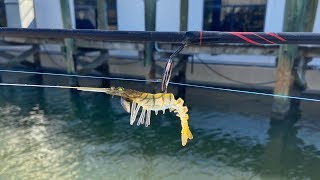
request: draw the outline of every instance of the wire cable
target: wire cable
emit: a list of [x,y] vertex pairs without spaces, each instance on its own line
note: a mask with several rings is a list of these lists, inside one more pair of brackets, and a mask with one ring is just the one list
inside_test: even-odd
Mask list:
[[[241,90],[225,88],[212,87],[208,86],[198,85],[192,84],[178,83],[170,82],[170,84],[174,85],[190,87],[207,89],[224,91],[241,93],[257,95],[270,96],[272,97],[287,98],[299,100],[311,101],[316,102],[320,102],[320,99],[310,98],[301,97],[293,96],[279,95],[275,94],[258,92]],[[64,88],[64,86],[46,85],[27,84],[8,83],[0,83],[0,86],[11,86],[30,87],[51,88]]]
[[248,94],[257,95],[268,96],[282,98],[286,98],[299,100],[312,101],[316,102],[320,102],[320,99],[310,98],[301,97],[295,96],[281,95],[269,93],[258,92],[252,91],[240,90],[236,89],[224,88],[215,87],[200,85],[191,84],[179,83],[170,82],[170,84],[183,86],[199,88],[206,89],[216,90],[223,91],[234,92]]
[[[222,91],[239,93],[257,95],[275,97],[282,98],[286,98],[300,100],[318,102],[320,102],[320,99],[301,97],[296,96],[280,95],[276,94],[259,92],[242,90],[226,88],[213,87],[209,86],[201,85],[190,84],[184,83],[180,83],[170,82],[170,84],[180,86],[184,86],[189,87],[206,89]],[[0,72],[14,73],[33,74],[44,75],[59,76],[72,77],[87,78],[100,79],[117,80],[124,81],[145,82],[151,82],[160,83],[161,79],[146,80],[129,78],[110,77],[94,76],[81,75],[71,74],[64,74],[50,73],[38,72],[26,71],[10,70],[6,70],[0,69]],[[6,83],[0,83],[0,86],[17,86],[32,87],[53,88],[59,88],[62,86],[46,85],[22,84]]]
[[253,86],[251,85],[265,85],[275,83],[275,81],[274,80],[265,82],[252,83],[246,82],[241,81],[233,79],[215,70],[206,63],[200,58],[196,55],[195,55],[200,62],[202,64],[212,72],[230,81],[235,82],[241,84]]

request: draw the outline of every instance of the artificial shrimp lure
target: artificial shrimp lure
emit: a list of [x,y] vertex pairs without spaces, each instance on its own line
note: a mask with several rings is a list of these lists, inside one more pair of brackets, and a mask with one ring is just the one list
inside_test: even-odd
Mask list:
[[188,139],[193,139],[193,136],[189,128],[188,123],[189,115],[187,114],[188,110],[187,106],[183,106],[184,101],[180,98],[176,99],[172,93],[158,93],[154,94],[142,92],[130,89],[125,89],[121,87],[101,88],[83,87],[79,87],[61,86],[61,88],[77,89],[77,90],[97,92],[101,92],[115,96],[121,96],[121,104],[124,109],[129,113],[131,112],[130,120],[130,124],[133,125],[136,120],[140,108],[142,108],[139,119],[137,121],[137,125],[144,124],[146,127],[150,125],[151,111],[154,111],[156,115],[162,110],[164,115],[166,109],[169,109],[170,112],[174,111],[179,118],[180,116],[181,124],[181,138],[182,146],[186,146]]

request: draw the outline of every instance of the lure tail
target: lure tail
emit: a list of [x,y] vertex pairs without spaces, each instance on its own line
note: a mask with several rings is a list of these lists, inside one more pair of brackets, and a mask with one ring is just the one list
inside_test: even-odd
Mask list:
[[187,113],[188,112],[188,108],[185,106],[183,106],[184,101],[180,98],[174,102],[175,110],[176,108],[175,112],[176,112],[178,117],[180,117],[181,123],[181,129],[182,127],[181,134],[181,138],[182,146],[185,146],[187,144],[188,140],[189,139],[193,139],[193,136],[189,128],[188,122],[189,116]]
[[189,140],[193,139],[193,136],[189,128],[190,127],[183,127],[181,131],[181,138],[182,146],[185,146],[187,143],[188,139],[191,139]]

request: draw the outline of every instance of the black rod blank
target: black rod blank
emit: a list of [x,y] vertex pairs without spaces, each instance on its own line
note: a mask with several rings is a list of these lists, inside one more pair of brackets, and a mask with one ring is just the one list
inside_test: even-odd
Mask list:
[[40,29],[18,28],[0,28],[0,36],[15,37],[31,38],[52,39],[62,39],[67,38],[82,39],[100,41],[108,41],[131,42],[143,42],[154,41],[163,42],[178,43],[183,41],[185,33],[177,32],[162,32],[140,31],[109,31],[92,29],[88,30],[78,29]]
[[207,31],[198,31],[176,32],[139,31],[116,31],[94,30],[82,30],[78,29],[74,30],[64,29],[44,29],[10,28],[0,28],[0,36],[9,37],[37,38],[46,39],[62,39],[67,38],[82,39],[100,41],[136,42],[151,42],[177,43],[201,45],[205,44],[208,45],[216,43],[238,43],[253,44],[257,45],[262,44],[320,44],[320,33],[302,32],[283,32],[279,33],[267,32],[229,32]]

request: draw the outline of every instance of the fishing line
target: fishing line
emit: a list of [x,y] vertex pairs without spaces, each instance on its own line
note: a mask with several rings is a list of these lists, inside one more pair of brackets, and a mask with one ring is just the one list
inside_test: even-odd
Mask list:
[[294,99],[301,100],[309,101],[320,102],[320,99],[310,98],[301,97],[295,96],[281,95],[269,93],[265,93],[252,91],[241,90],[225,88],[214,87],[199,85],[192,84],[178,83],[170,82],[170,84],[183,86],[199,88],[215,90],[231,92],[234,92],[248,94],[258,95],[267,96],[277,97],[284,98]]
[[56,76],[73,77],[85,78],[98,79],[116,80],[125,81],[143,82],[161,82],[161,79],[147,80],[136,79],[128,78],[111,77],[99,76],[82,75],[72,74],[54,73],[43,72],[29,71],[11,70],[6,70],[0,69],[0,72],[13,73],[29,74],[44,75]]
[[[206,89],[222,91],[233,92],[247,94],[266,96],[274,97],[285,98],[300,100],[318,102],[320,102],[320,99],[301,97],[296,96],[280,95],[276,94],[259,92],[242,90],[226,88],[213,87],[209,86],[192,84],[170,82],[170,84],[179,86],[183,86],[190,87]],[[47,75],[56,76],[76,77],[85,78],[100,79],[117,80],[124,81],[145,82],[151,82],[160,83],[161,79],[150,80],[146,80],[127,78],[110,77],[94,76],[83,75],[69,74],[49,73],[41,72],[26,71],[12,70],[6,70],[0,69],[0,72],[14,73],[29,74]],[[64,86],[46,85],[25,84],[9,83],[0,83],[0,86],[12,86],[31,87],[52,88],[61,88]]]

